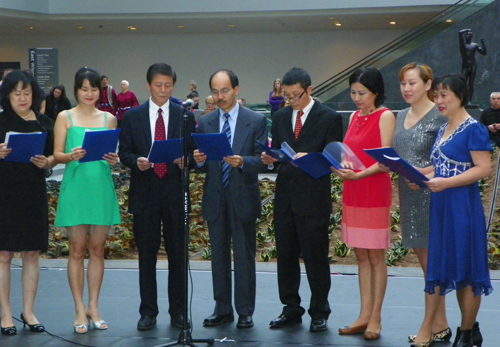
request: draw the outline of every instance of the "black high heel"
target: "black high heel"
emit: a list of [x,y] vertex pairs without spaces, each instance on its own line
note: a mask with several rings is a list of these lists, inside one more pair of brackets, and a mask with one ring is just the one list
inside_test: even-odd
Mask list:
[[479,327],[479,323],[477,322],[475,322],[473,326],[472,333],[472,340],[473,346],[480,347],[482,346],[483,339]]
[[45,329],[43,325],[38,323],[39,324],[35,324],[31,325],[24,319],[23,313],[22,312],[20,316],[22,323],[23,321],[23,327],[24,329],[27,324],[31,332],[42,333],[40,332],[45,332]]
[[15,326],[10,326],[12,327],[1,327],[1,334],[4,335],[8,335],[12,336],[17,334],[17,330]]

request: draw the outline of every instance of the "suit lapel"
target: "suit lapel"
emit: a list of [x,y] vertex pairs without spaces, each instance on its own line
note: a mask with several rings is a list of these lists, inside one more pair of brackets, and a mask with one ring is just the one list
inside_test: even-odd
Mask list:
[[285,130],[284,133],[285,137],[284,137],[283,141],[286,142],[291,145],[295,142],[294,135],[293,127],[292,125],[293,113],[293,109],[290,107],[288,107],[286,115],[286,117],[284,117],[284,123],[283,125]]
[[238,113],[238,117],[236,123],[236,128],[234,132],[233,139],[233,146],[232,144],[233,153],[237,154],[241,153],[243,147],[249,134],[248,130],[251,124],[250,120],[247,114],[241,106]]
[[179,110],[174,107],[172,103],[173,102],[170,102],[169,111],[169,117],[168,128],[167,139],[173,139],[181,136],[180,133],[177,137],[178,132],[177,132],[180,128],[180,122],[179,124],[180,118],[178,112]]
[[150,147],[152,143],[151,130],[151,128],[149,116],[149,104],[150,100],[142,105],[142,109],[140,113],[141,117],[141,120],[137,123],[141,128],[141,130],[146,139]]

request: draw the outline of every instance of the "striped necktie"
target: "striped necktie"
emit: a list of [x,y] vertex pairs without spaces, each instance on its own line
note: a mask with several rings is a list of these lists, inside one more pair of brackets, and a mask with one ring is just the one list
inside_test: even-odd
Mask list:
[[[228,186],[229,180],[229,175],[231,167],[229,164],[230,163],[222,162],[222,185],[224,188]],[[227,137],[229,144],[231,144],[231,131],[228,120],[230,116],[228,113],[224,113],[225,121],[223,126],[222,133],[225,133]]]

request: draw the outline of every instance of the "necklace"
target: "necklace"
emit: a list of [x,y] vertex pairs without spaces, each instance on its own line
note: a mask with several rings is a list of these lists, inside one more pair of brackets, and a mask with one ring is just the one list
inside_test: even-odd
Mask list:
[[360,112],[355,119],[355,125],[359,128],[363,126],[366,122],[368,118],[374,111],[375,110],[370,110],[368,114],[367,115],[361,116],[361,110]]
[[32,110],[28,113],[29,114],[23,117],[24,116],[19,116],[23,119],[28,119],[26,118],[30,117],[30,115],[34,112]]

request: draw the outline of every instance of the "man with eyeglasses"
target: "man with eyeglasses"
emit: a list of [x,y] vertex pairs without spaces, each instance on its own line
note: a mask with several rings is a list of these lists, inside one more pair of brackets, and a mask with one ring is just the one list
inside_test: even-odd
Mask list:
[[264,116],[239,105],[236,99],[239,92],[238,77],[231,70],[219,70],[211,76],[209,82],[211,93],[219,109],[205,115],[199,119],[198,133],[226,133],[234,155],[225,157],[223,161],[206,161],[206,155],[195,149],[194,158],[199,170],[206,173],[202,206],[203,217],[208,223],[212,254],[212,273],[215,308],[213,314],[204,320],[204,326],[218,326],[233,321],[231,262],[231,239],[233,244],[234,262],[234,297],[235,309],[239,316],[236,328],[250,328],[254,325],[252,317],[255,306],[256,276],[255,271],[256,237],[256,221],[261,212],[258,173],[266,170],[260,159],[260,151],[256,142],[266,143],[267,135],[267,122]]
[[[328,255],[329,251],[329,239],[328,234],[329,218],[332,211],[330,175],[315,179],[291,163],[279,162],[263,152],[261,157],[264,164],[273,166],[277,173],[274,213],[274,219],[278,267],[278,286],[280,299],[284,307],[282,313],[275,319],[270,322],[270,328],[281,328],[301,323],[305,309],[300,305],[301,299],[299,294],[300,278],[299,258],[303,257],[311,293],[311,298],[308,312],[311,317],[310,332],[318,332],[327,330],[327,320],[331,311],[328,300],[328,295],[331,285]],[[311,78],[305,70],[298,68],[293,68],[284,75],[282,82],[284,89],[284,97],[289,101],[289,105],[274,113],[271,131],[272,135],[272,147],[280,150],[282,142],[287,142],[299,157],[311,152],[321,152],[328,143],[335,141],[342,141],[343,134],[342,119],[337,112],[313,100],[311,96],[312,91]]]

